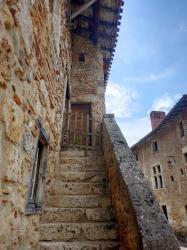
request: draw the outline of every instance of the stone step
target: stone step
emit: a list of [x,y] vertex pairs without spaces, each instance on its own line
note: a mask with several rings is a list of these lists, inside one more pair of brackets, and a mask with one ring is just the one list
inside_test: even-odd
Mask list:
[[85,157],[86,156],[86,152],[83,150],[74,149],[70,150],[65,150],[60,152],[60,157]]
[[87,166],[88,165],[95,165],[100,164],[98,165],[104,164],[104,160],[103,157],[96,155],[94,156],[77,157],[73,156],[75,157],[66,157],[60,156],[59,159],[59,163],[62,164],[79,164]]
[[108,195],[102,196],[104,195],[50,195],[48,194],[45,201],[45,206],[48,207],[54,207],[73,208],[103,208],[110,207],[111,205],[111,197]]
[[54,223],[73,222],[90,222],[88,221],[103,222],[114,221],[114,216],[112,210],[112,208],[48,208],[44,209],[42,214],[41,217],[41,223]]
[[104,183],[106,182],[106,172],[94,171],[61,171],[57,176],[56,174],[56,178],[59,179],[64,182],[89,182],[87,181],[91,182]]
[[97,171],[103,171],[101,172],[105,171],[105,168],[103,164],[91,164],[93,165],[78,164],[74,163],[70,164],[62,163],[64,164],[60,164],[55,167],[55,174],[56,176],[60,175],[65,171],[80,171],[78,172],[82,171],[85,172],[85,171],[87,172],[92,171],[90,172]]
[[40,242],[40,250],[84,250],[82,249],[89,250],[119,250],[119,242],[115,241],[76,241],[74,242]]
[[100,183],[82,182],[63,182],[59,181],[55,180],[57,181],[51,182],[50,186],[47,187],[47,192],[49,192],[52,194],[71,195],[78,195],[105,194],[109,193],[105,183]]
[[45,241],[69,241],[80,240],[78,241],[85,240],[117,240],[118,236],[117,224],[113,223],[51,223],[49,224],[41,224],[40,231],[40,240]]

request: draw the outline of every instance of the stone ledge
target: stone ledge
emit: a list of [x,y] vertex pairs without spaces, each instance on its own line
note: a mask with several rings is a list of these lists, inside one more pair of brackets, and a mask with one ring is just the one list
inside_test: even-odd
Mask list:
[[121,241],[124,242],[124,247],[127,247],[132,250],[138,249],[153,250],[180,250],[179,246],[175,236],[163,213],[160,208],[159,204],[154,195],[152,189],[147,182],[130,149],[127,144],[127,143],[114,118],[104,116],[103,136],[104,154],[112,194],[113,202],[116,212],[120,233]]

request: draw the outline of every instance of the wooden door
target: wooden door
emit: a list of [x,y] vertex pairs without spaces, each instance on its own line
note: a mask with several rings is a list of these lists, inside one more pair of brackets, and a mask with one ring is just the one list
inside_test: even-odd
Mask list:
[[71,108],[72,112],[76,112],[80,114],[83,113],[85,115],[91,115],[91,104],[87,103],[82,104],[78,104],[74,103],[75,104],[71,104]]
[[71,104],[71,111],[72,113],[71,118],[71,122],[70,126],[74,132],[71,136],[71,141],[74,143],[72,144],[85,145],[90,145],[91,143],[91,136],[88,135],[91,134],[91,104],[87,103],[81,104],[77,103],[75,104]]

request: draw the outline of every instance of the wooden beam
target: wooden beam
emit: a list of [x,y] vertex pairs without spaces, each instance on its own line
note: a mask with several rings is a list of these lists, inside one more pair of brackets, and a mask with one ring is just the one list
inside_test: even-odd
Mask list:
[[96,46],[98,39],[98,35],[99,19],[99,10],[100,0],[96,0],[98,1],[93,5],[92,10],[93,8],[93,41]]
[[103,5],[102,5],[99,7],[107,11],[117,14],[119,11],[118,9],[107,6]]
[[[115,23],[117,22],[112,22],[105,20],[99,20],[99,25],[101,25],[109,27],[117,27],[115,26],[120,25],[120,22]],[[89,23],[93,22],[93,18],[88,16],[83,15],[79,15],[78,18],[84,21],[91,22]]]
[[72,13],[71,17],[71,21],[81,14],[86,10],[98,0],[90,0],[88,1],[77,10],[76,11]]

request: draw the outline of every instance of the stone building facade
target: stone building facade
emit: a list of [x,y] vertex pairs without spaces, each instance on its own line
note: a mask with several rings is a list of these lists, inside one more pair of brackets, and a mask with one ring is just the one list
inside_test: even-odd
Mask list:
[[69,30],[65,24],[66,20],[66,1],[54,1],[53,6],[49,3],[53,1],[31,1],[0,1],[0,191],[0,196],[1,200],[0,207],[0,218],[1,222],[0,231],[0,250],[11,249],[35,249],[39,239],[39,214],[25,215],[28,202],[28,197],[33,161],[38,143],[38,137],[41,132],[41,126],[46,134],[50,136],[50,146],[46,144],[48,148],[48,166],[54,165],[54,157],[60,149],[60,137],[63,118],[62,113],[63,113],[67,84],[70,72],[71,64],[71,42]]
[[[93,114],[93,118],[101,123],[103,115],[105,112],[105,84],[103,70],[103,57],[102,52],[98,46],[99,45],[95,45],[90,41],[76,35],[74,35],[72,43],[73,59],[72,72],[71,76],[72,90],[72,94],[71,103],[85,103],[90,104],[91,112]],[[80,61],[81,54],[84,58],[84,61]]]
[[160,123],[159,111],[157,114],[159,121],[159,125],[150,133],[143,138],[132,147],[133,152],[145,175],[151,183],[158,200],[165,214],[176,233],[182,236],[183,241],[187,235],[187,168],[187,95],[184,95],[168,114],[165,119],[162,112],[163,119]]
[[[106,226],[101,223],[96,227],[97,223],[82,225],[83,223],[66,225],[66,231],[62,225],[57,223],[56,229],[49,223],[42,224],[41,220],[62,219],[63,208],[52,210],[52,217],[42,216],[46,204],[53,205],[63,200],[57,200],[53,192],[57,191],[60,195],[64,192],[87,192],[86,188],[79,189],[74,187],[89,187],[92,192],[102,192],[104,183],[73,183],[64,184],[60,178],[60,184],[55,180],[60,177],[59,162],[69,163],[68,170],[75,167],[72,162],[80,161],[84,168],[83,159],[88,164],[87,152],[78,152],[84,159],[75,156],[73,160],[67,156],[63,158],[61,153],[64,127],[66,123],[67,114],[71,110],[81,109],[91,116],[97,130],[100,130],[105,112],[105,104],[104,93],[117,41],[123,1],[119,0],[106,1],[92,0],[87,1],[81,0],[0,0],[0,212],[0,250],[21,250],[58,249],[52,244],[46,248],[38,243],[41,239],[53,241],[52,236],[67,237],[78,233],[78,240],[82,241],[82,237],[83,229],[86,231],[84,236],[94,237],[96,232],[97,237],[106,237],[118,239],[117,230],[110,225]],[[120,197],[118,190],[124,195],[123,199],[112,202],[117,206],[120,235],[124,244],[122,249],[134,250],[143,249],[178,250],[178,244],[153,195],[134,159],[130,150],[124,139],[120,142],[119,138],[111,140],[115,131],[108,137],[107,128],[105,134],[108,147],[102,146],[107,160],[107,151],[111,153],[117,173],[115,178],[120,178],[120,187],[116,188],[112,180],[113,192],[112,197]],[[122,147],[117,154],[112,150],[115,143],[123,143]],[[94,165],[93,159],[97,162],[103,151],[97,151],[94,159],[91,154],[91,164]],[[100,247],[104,244],[91,242],[90,250],[97,245],[97,249],[109,249]],[[155,216],[159,222],[156,228],[150,228],[150,221],[154,221]],[[92,206],[98,202],[93,197],[89,201]],[[144,191],[135,194],[133,187]],[[108,206],[105,198],[101,206]],[[72,199],[68,198],[65,204],[70,204]],[[85,203],[85,199],[78,198],[78,201]],[[132,178],[124,178],[124,172]],[[142,220],[141,213],[148,215]],[[98,230],[102,230],[103,234],[99,235]],[[59,211],[57,218],[54,211]],[[80,213],[75,206],[76,214]],[[78,249],[82,249],[81,241]],[[47,198],[52,194],[51,201]],[[89,144],[94,144],[91,139]],[[137,177],[133,180],[134,173]],[[93,166],[96,170],[98,166]]]
[[[104,93],[107,71],[103,72],[103,53],[108,54],[108,66],[115,41],[111,41],[107,51],[102,53],[99,45],[85,37],[76,34],[71,30],[76,30],[69,20],[69,10],[68,1],[62,0],[30,0],[8,1],[0,0],[0,7],[0,199],[0,218],[1,222],[0,233],[0,250],[11,249],[36,249],[39,239],[39,212],[42,201],[41,194],[34,198],[38,201],[29,200],[35,187],[32,187],[33,168],[41,149],[49,153],[45,159],[40,156],[44,163],[41,175],[43,179],[40,184],[40,192],[43,192],[46,166],[48,173],[48,182],[53,174],[58,155],[60,151],[64,113],[65,109],[70,109],[69,101],[71,96],[73,102],[90,103],[94,117],[101,122],[105,110],[104,103]],[[111,8],[105,2],[109,15],[109,22],[115,16],[113,35],[115,35],[121,3],[116,5],[115,1]],[[82,2],[72,1],[72,9],[77,9]],[[85,63],[78,60],[81,53],[85,56]],[[111,9],[116,7],[116,12]]]

